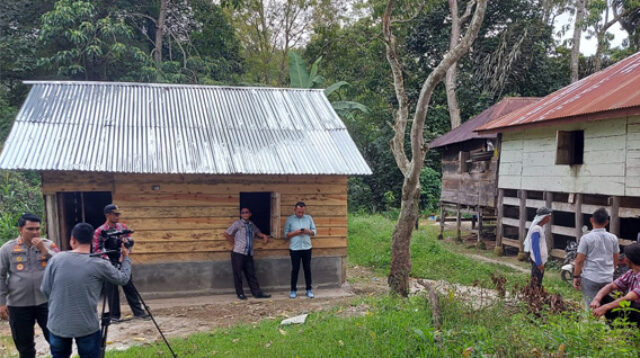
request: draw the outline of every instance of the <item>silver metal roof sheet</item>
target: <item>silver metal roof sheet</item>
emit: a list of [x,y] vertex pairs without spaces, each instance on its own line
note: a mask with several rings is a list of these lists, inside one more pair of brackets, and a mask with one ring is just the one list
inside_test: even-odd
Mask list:
[[321,90],[266,88],[107,82],[34,82],[33,86],[17,117],[0,156],[0,169],[65,170],[129,173],[311,175],[368,175],[372,173],[340,119]]

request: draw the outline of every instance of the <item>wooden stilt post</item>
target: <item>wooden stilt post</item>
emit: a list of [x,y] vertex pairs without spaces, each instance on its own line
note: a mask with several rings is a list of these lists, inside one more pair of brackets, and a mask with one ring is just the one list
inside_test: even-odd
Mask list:
[[527,217],[526,212],[526,207],[527,191],[520,189],[519,192],[519,223],[518,232],[519,248],[518,259],[522,261],[526,260],[526,256],[524,252],[524,241],[526,234],[526,221]]
[[483,232],[482,234],[483,228],[483,207],[481,206],[477,206],[478,225],[477,226],[477,242],[476,247],[480,249],[486,249],[486,247],[483,240],[482,241]]
[[[553,220],[553,214],[549,223],[544,226],[545,237],[549,255],[553,247],[553,236],[552,229],[554,218]],[[553,206],[553,192],[544,192],[545,202],[545,206],[553,211],[552,205]]]
[[443,203],[441,203],[440,208],[440,232],[438,236],[438,240],[443,240],[444,236],[443,237],[445,225],[446,211]]
[[583,219],[582,207],[583,201],[583,193],[577,193],[575,199],[575,208],[574,206],[575,214],[575,230],[576,242],[578,242],[582,235],[582,229],[584,220]]
[[619,237],[620,233],[620,225],[619,210],[621,201],[621,197],[617,196],[613,196],[610,215],[611,220],[610,221],[610,232],[614,234]]
[[504,252],[502,245],[503,229],[502,221],[503,213],[504,189],[499,188],[498,191],[497,207],[496,230],[496,245],[494,249],[494,253],[498,256],[503,256]]
[[459,204],[457,204],[456,209],[456,240],[458,241],[462,241],[461,236],[461,205]]

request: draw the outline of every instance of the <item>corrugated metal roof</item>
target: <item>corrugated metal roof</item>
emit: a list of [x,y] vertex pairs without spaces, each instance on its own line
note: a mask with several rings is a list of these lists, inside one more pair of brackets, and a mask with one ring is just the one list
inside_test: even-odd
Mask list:
[[541,124],[555,120],[573,120],[577,121],[614,118],[624,115],[640,114],[640,52],[639,52],[617,63],[557,91],[547,96],[535,103],[493,121],[477,129],[479,131],[495,131],[500,128]]
[[322,90],[316,90],[106,82],[27,82],[33,86],[17,117],[0,156],[0,168],[7,169],[95,171],[102,172],[137,173],[214,174],[368,175],[372,173],[341,120],[334,111]]
[[507,97],[486,109],[478,115],[462,124],[456,128],[435,139],[429,144],[430,148],[436,148],[473,139],[486,138],[495,138],[497,134],[480,134],[473,131],[477,128],[491,121],[514,111],[515,110],[540,100],[540,98],[534,97]]

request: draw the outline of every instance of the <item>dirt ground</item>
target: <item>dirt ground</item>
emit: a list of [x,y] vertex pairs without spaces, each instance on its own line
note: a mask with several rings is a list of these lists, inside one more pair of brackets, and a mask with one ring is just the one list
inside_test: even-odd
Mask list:
[[[339,288],[314,290],[316,298],[310,299],[303,296],[295,299],[288,299],[288,292],[271,292],[272,298],[259,300],[250,297],[247,301],[240,301],[233,295],[222,295],[164,299],[153,299],[146,302],[158,324],[166,337],[180,337],[195,333],[233,325],[240,323],[252,323],[267,318],[283,319],[305,313],[327,310],[339,305],[346,305],[358,295],[383,294],[389,291],[385,278],[378,277],[371,270],[356,266],[347,269],[347,283]],[[123,350],[135,345],[140,345],[161,339],[152,321],[130,320],[109,326],[107,350]],[[11,337],[8,321],[0,321],[0,357],[6,357],[16,353]],[[36,347],[39,357],[49,356],[49,349],[40,329],[36,326]],[[366,313],[366,307],[355,307],[346,308],[341,314],[347,316]],[[122,306],[124,318],[131,317],[126,304]]]

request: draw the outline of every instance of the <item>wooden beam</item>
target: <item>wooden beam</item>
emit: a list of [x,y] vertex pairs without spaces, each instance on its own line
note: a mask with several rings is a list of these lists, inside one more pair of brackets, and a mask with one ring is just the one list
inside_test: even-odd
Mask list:
[[58,247],[62,247],[61,244],[60,225],[57,200],[57,194],[48,194],[44,196],[45,206],[46,228],[46,234],[48,239],[53,241]]
[[575,231],[576,229],[575,237],[576,237],[578,241],[580,237],[581,239],[582,234],[583,218],[582,208],[583,202],[583,194],[581,193],[576,193],[575,198],[575,205],[574,209],[575,215]]
[[477,241],[478,243],[482,242],[483,219],[483,217],[482,207],[478,206],[477,210],[478,220]]
[[613,196],[610,215],[611,219],[610,224],[610,232],[619,237],[620,233],[620,220],[619,213],[621,198],[620,196]]
[[460,204],[457,205],[456,218],[456,239],[457,241],[461,241],[461,215]]
[[443,240],[444,238],[443,234],[444,232],[446,216],[446,212],[445,207],[444,205],[441,205],[440,210],[440,234],[439,232],[438,238],[439,240]]
[[520,242],[520,251],[523,251],[524,240],[526,235],[526,224],[527,220],[526,209],[526,202],[527,190],[519,190],[519,216],[518,235],[518,239]]
[[503,228],[502,222],[503,214],[503,207],[504,193],[504,189],[499,188],[498,191],[497,213],[496,242],[496,247],[502,246]]
[[[553,238],[552,227],[554,219],[552,215],[549,223],[544,226],[545,238],[547,246],[548,252],[549,254],[553,248]],[[544,206],[548,208],[552,208],[552,204],[553,194],[552,192],[544,192],[545,205]]]

